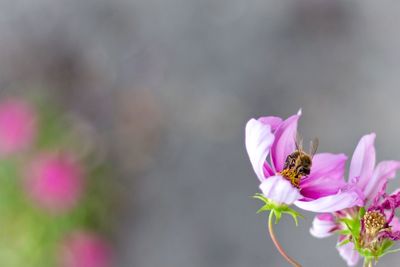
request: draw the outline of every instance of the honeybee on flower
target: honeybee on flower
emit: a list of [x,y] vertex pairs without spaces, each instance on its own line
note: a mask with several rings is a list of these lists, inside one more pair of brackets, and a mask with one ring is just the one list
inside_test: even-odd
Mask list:
[[331,212],[353,206],[355,202],[361,204],[358,192],[347,186],[343,178],[345,164],[347,157],[343,154],[319,153],[314,155],[317,145],[316,140],[309,155],[296,146],[297,125],[301,115],[301,111],[285,120],[278,117],[263,117],[249,120],[246,126],[246,148],[254,170],[261,183],[260,188],[264,197],[274,202],[288,205],[293,204],[302,209],[317,212]]
[[312,159],[318,147],[319,141],[316,137],[310,144],[310,152],[306,153],[303,149],[302,139],[297,133],[296,140],[295,144],[297,149],[286,158],[283,171],[280,173],[286,178],[288,178],[291,183],[298,188],[301,178],[306,176],[310,174],[311,169],[312,165]]
[[260,181],[260,188],[263,194],[256,194],[255,198],[264,202],[264,206],[258,212],[269,212],[268,228],[271,238],[281,255],[291,264],[297,267],[302,266],[284,252],[273,231],[272,221],[274,216],[277,224],[283,214],[292,215],[297,225],[297,217],[302,215],[288,206],[294,204],[302,209],[317,212],[332,212],[363,204],[359,189],[347,185],[343,178],[345,164],[347,157],[343,154],[320,153],[315,154],[319,143],[317,139],[310,144],[310,152],[306,153],[303,149],[301,139],[296,137],[298,133],[297,129],[298,121],[301,116],[301,110],[297,113],[285,120],[271,116],[248,120],[246,127],[246,137],[245,142],[248,155],[253,168]]

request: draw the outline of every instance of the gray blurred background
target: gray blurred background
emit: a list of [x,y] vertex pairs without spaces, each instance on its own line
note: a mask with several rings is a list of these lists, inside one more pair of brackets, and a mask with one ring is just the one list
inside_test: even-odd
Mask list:
[[[3,95],[24,94],[29,90],[43,90],[52,95],[52,100],[92,121],[106,141],[117,175],[113,179],[125,188],[125,202],[115,234],[117,267],[197,267],[210,266],[225,267],[288,266],[273,247],[267,234],[266,215],[255,215],[260,203],[248,197],[258,191],[258,181],[250,166],[244,146],[244,125],[249,118],[264,115],[288,116],[303,108],[300,130],[305,138],[320,137],[320,151],[344,152],[350,155],[361,136],[372,131],[377,133],[378,160],[400,158],[400,104],[400,37],[398,28],[400,1],[351,1],[311,0],[284,1],[238,0],[134,0],[130,1],[78,0],[60,1],[48,0],[0,1],[0,86]],[[313,215],[307,212],[297,229],[290,218],[285,218],[276,230],[283,245],[292,256],[305,266],[345,266],[335,249],[336,237],[318,241],[308,234]],[[400,255],[388,255],[379,266],[397,266]],[[391,183],[392,188],[399,185],[398,180]]]

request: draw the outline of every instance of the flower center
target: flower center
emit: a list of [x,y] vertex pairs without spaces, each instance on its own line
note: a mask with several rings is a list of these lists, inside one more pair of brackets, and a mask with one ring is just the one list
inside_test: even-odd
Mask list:
[[291,169],[285,169],[281,171],[280,174],[289,181],[290,181],[293,186],[299,189],[300,187],[300,180],[301,176],[296,174],[295,170]]
[[381,230],[385,228],[386,224],[386,219],[384,215],[377,211],[368,211],[370,212],[366,212],[364,216],[363,215],[365,229],[367,234],[370,236],[374,236]]

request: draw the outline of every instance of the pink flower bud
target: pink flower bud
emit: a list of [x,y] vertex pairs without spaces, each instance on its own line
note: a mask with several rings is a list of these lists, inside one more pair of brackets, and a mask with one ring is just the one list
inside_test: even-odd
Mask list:
[[26,175],[25,189],[35,204],[53,213],[58,213],[67,211],[74,207],[81,195],[83,189],[82,170],[80,165],[68,154],[49,154],[39,156],[28,168]]
[[61,249],[59,255],[59,261],[60,267],[111,267],[111,249],[107,243],[98,236],[92,233],[82,232],[78,232],[69,236],[62,244]]
[[36,134],[36,115],[33,109],[25,101],[14,99],[10,99],[0,103],[0,154],[6,155],[21,151],[31,144]]
[[334,231],[339,229],[340,227],[338,223],[336,221],[333,215],[329,214],[318,214],[314,219],[312,224],[312,228],[310,229],[310,233],[315,237],[320,238],[324,238],[329,236],[333,234]]

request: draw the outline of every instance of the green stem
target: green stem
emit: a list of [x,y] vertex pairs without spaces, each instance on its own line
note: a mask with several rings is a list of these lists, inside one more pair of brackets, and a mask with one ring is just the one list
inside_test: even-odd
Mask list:
[[292,258],[289,256],[287,254],[282,247],[278,241],[275,235],[273,228],[273,221],[274,213],[272,210],[269,215],[268,225],[269,231],[269,233],[273,242],[277,249],[284,258],[291,264],[296,267],[301,267],[301,265]]
[[369,260],[365,259],[364,262],[363,267],[372,267],[372,260]]

